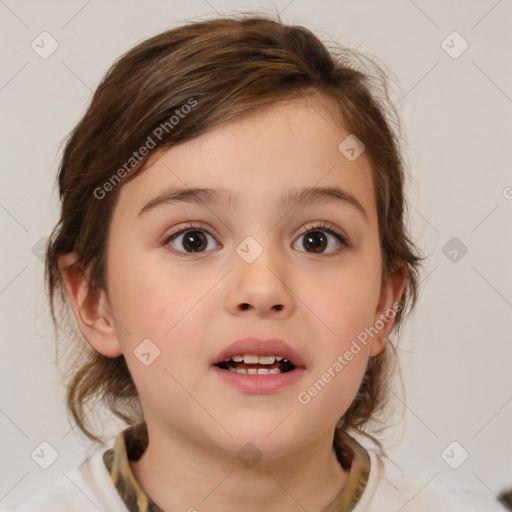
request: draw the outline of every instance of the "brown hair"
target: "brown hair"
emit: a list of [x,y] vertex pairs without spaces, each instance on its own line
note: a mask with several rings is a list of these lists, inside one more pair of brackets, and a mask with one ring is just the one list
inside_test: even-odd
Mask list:
[[[330,50],[303,26],[291,26],[256,15],[245,15],[191,23],[159,34],[135,46],[113,64],[99,85],[84,116],[68,137],[57,177],[62,208],[60,219],[51,235],[46,256],[46,282],[53,322],[58,331],[60,319],[68,328],[72,325],[63,278],[58,266],[58,255],[74,251],[80,255],[79,268],[88,270],[88,285],[92,293],[105,288],[106,245],[111,217],[120,188],[145,168],[149,155],[133,161],[134,152],[152,140],[155,145],[152,153],[198,136],[236,118],[277,102],[318,95],[330,101],[333,117],[341,127],[364,142],[372,168],[378,215],[383,280],[400,266],[407,281],[394,329],[399,328],[408,304],[412,310],[417,298],[419,257],[407,235],[404,223],[406,205],[403,194],[404,166],[400,148],[400,123],[389,98],[387,76],[380,66],[358,52],[336,45]],[[127,424],[143,421],[137,390],[123,356],[110,358],[96,352],[73,326],[65,341],[66,349],[78,341],[67,359],[67,406],[79,427],[91,440],[99,441],[87,418],[86,404],[96,398]],[[371,358],[356,398],[338,423],[337,428],[355,429],[364,434],[364,426],[384,404],[391,363],[395,358],[389,345],[381,356]],[[179,116],[179,122],[173,123],[172,116]]]

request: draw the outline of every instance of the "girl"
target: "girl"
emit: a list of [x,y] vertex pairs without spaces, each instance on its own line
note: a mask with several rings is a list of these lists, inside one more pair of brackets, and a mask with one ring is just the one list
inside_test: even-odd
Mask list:
[[[365,72],[356,53],[341,49],[331,52],[308,30],[255,16],[192,23],[145,40],[118,60],[101,82],[86,113],[67,141],[58,177],[62,211],[46,254],[47,283],[54,322],[58,325],[68,301],[81,334],[68,385],[68,406],[79,427],[91,440],[100,441],[85,415],[89,405],[100,401],[127,424],[110,448],[97,450],[74,471],[26,499],[16,511],[238,511],[399,511],[504,510],[497,500],[452,489],[434,480],[427,485],[417,476],[390,465],[379,444],[366,431],[384,405],[394,356],[388,336],[397,330],[416,300],[421,259],[404,228],[403,165],[396,132],[386,114],[386,88],[379,90],[373,78],[386,78],[377,66]],[[365,433],[369,439],[364,447],[352,434]]]

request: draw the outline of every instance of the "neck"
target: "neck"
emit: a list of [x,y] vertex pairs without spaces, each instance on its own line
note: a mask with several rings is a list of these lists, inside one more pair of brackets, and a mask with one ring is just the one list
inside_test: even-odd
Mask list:
[[286,512],[300,509],[320,512],[330,504],[344,487],[349,475],[349,470],[344,470],[337,459],[333,444],[333,432],[329,431],[307,446],[282,458],[262,458],[253,465],[244,466],[235,454],[223,455],[177,436],[160,436],[159,432],[149,431],[149,445],[139,460],[130,462],[131,469],[137,481],[146,494],[165,512],[176,510],[195,510],[194,506],[205,512],[219,512],[231,509],[235,503],[238,512],[254,512],[264,510]]

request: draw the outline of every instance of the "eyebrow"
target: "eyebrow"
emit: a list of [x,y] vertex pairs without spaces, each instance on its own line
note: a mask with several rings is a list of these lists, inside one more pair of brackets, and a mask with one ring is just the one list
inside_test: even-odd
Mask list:
[[[238,198],[232,191],[225,189],[197,188],[172,188],[155,197],[145,204],[138,214],[139,217],[158,206],[169,206],[184,203],[202,205],[208,207],[220,207],[228,209],[236,209],[239,204]],[[282,195],[278,204],[282,207],[291,209],[313,203],[339,203],[349,206],[361,215],[367,223],[368,218],[365,210],[357,198],[348,192],[336,187],[306,187],[289,189]]]

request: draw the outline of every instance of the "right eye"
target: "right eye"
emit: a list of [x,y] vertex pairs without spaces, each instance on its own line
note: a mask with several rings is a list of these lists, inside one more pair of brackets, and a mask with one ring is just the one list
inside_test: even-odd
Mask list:
[[205,252],[211,244],[210,241],[216,242],[212,235],[206,231],[197,227],[192,226],[190,227],[179,231],[167,237],[163,245],[170,245],[178,252],[188,254],[201,252]]

